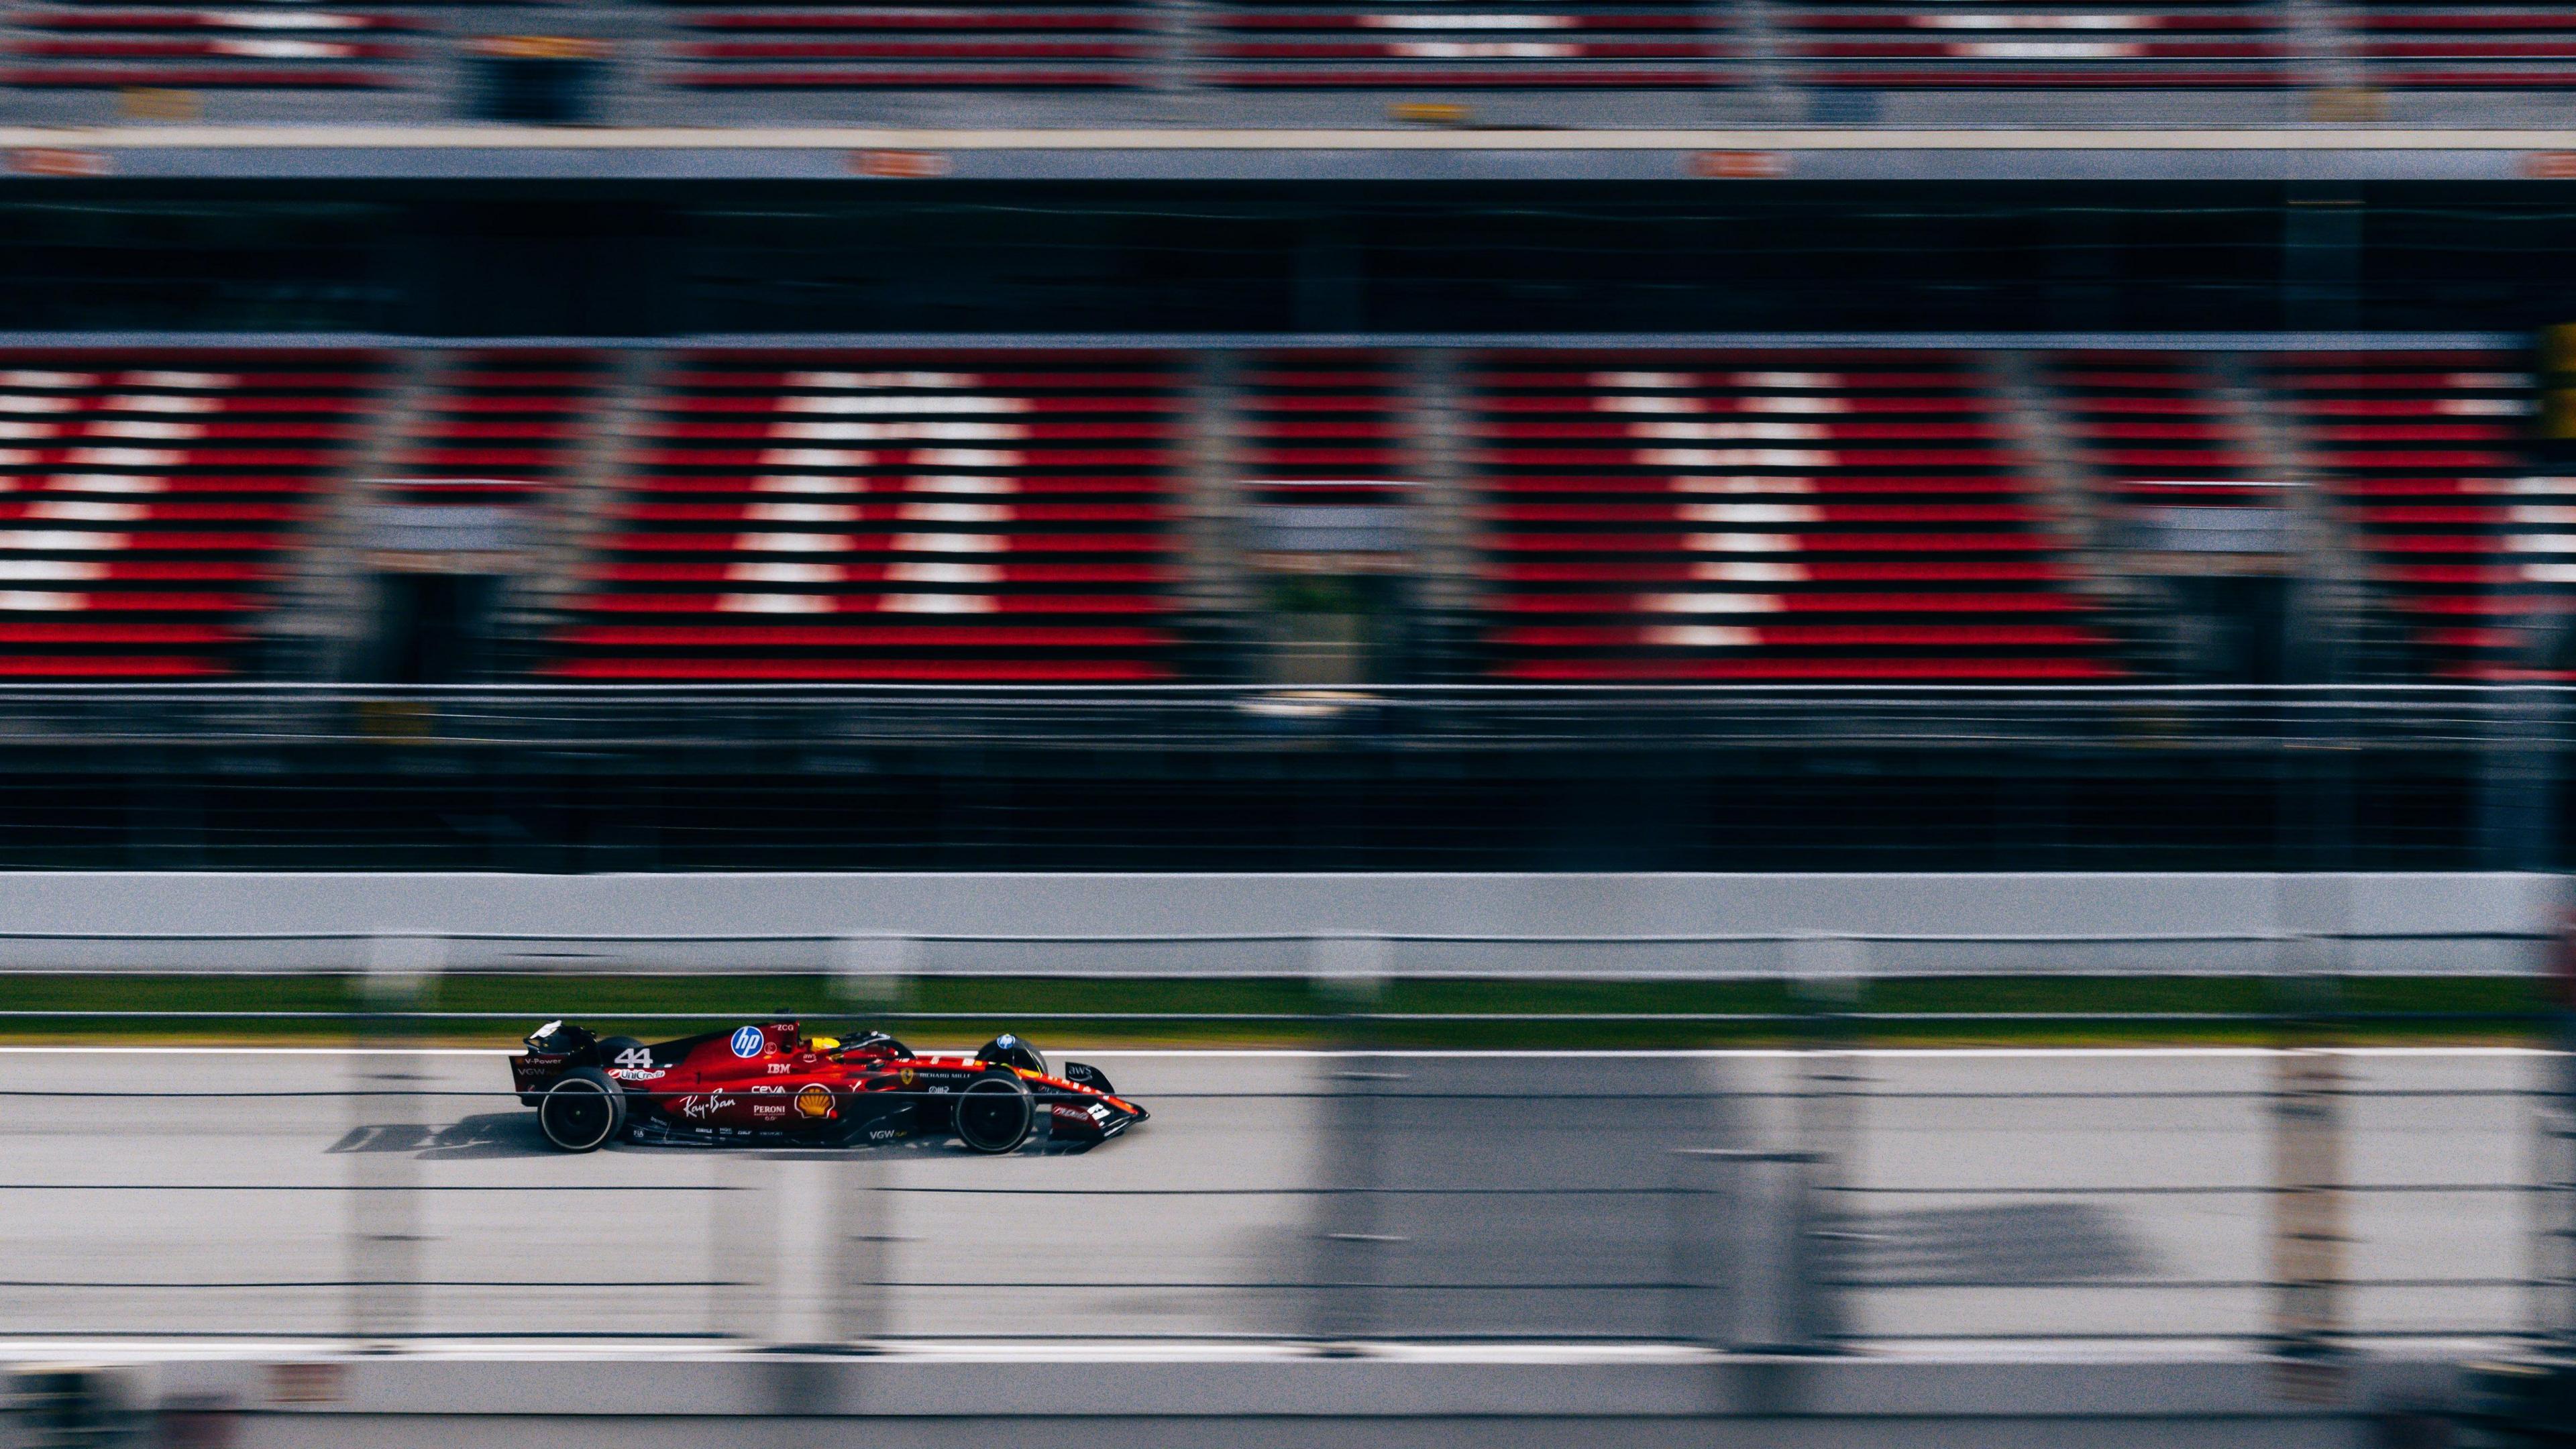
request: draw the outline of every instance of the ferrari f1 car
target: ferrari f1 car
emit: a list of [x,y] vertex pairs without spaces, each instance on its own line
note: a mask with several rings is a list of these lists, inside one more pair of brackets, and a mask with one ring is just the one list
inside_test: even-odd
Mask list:
[[546,1140],[566,1152],[591,1152],[613,1140],[716,1145],[732,1143],[848,1145],[912,1136],[951,1136],[976,1153],[1009,1154],[1039,1135],[1084,1144],[1102,1142],[1147,1119],[1146,1110],[1117,1096],[1108,1078],[1096,1067],[1068,1061],[1056,1076],[1037,1049],[1013,1035],[998,1036],[972,1057],[919,1055],[889,1035],[874,1031],[846,1040],[805,1034],[799,1021],[779,1020],[652,1044],[555,1021],[526,1037],[527,1052],[511,1056],[514,1085],[523,1104],[535,1108]]

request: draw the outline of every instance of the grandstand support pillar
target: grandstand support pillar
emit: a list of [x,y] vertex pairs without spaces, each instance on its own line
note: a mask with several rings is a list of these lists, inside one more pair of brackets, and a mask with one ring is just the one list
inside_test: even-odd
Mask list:
[[2334,107],[2362,94],[2367,78],[2361,63],[2349,42],[2349,26],[2343,8],[2336,0],[2281,0],[2282,28],[2293,51],[2294,79],[2309,95],[2309,113],[2285,118],[2293,122],[2304,120],[2369,120],[2367,115],[2333,114]]
[[1153,0],[1149,10],[1155,41],[1149,84],[1158,109],[1170,120],[1198,119],[1199,91],[1195,79],[1205,18],[1203,0]]
[[427,1101],[421,1094],[432,1086],[424,1057],[415,1048],[424,1034],[418,1012],[431,1004],[445,959],[445,942],[434,935],[386,935],[371,938],[356,987],[363,1011],[351,1021],[359,1050],[350,1055],[350,1129],[333,1149],[346,1157],[345,1236],[348,1333],[362,1347],[384,1346],[421,1331],[421,1267],[422,1230],[417,1154],[433,1139]]
[[2080,453],[2064,432],[2058,410],[2051,406],[2036,358],[2023,350],[2003,350],[1986,354],[1987,379],[2022,446],[2015,459],[2062,526],[2062,530],[2090,552],[2108,547],[2098,506],[2100,494],[2092,486]]
[[2100,507],[2102,496],[2080,452],[2064,431],[2059,410],[2052,405],[2037,359],[2027,351],[2003,350],[1986,354],[1987,380],[2021,445],[2015,454],[2016,467],[2031,481],[2033,494],[2044,503],[2063,535],[2075,541],[2083,584],[2113,606],[2125,600],[2136,586],[2116,565],[2118,544]]
[[[664,372],[662,349],[637,347],[615,351],[604,379],[607,390],[577,448],[563,487],[543,495],[542,516],[526,567],[512,577],[495,610],[499,635],[530,648],[543,642],[561,601],[581,588],[591,543],[609,515],[641,434],[655,378]],[[633,869],[622,860],[595,863],[592,869]],[[500,661],[514,669],[538,662],[532,658]]]
[[2287,190],[2283,215],[2282,312],[2284,325],[2294,331],[2343,332],[2361,327],[2361,259],[2364,213],[2358,188],[2340,183],[2292,183]]
[[305,545],[285,555],[292,574],[279,589],[282,606],[273,611],[270,624],[282,677],[324,681],[357,680],[371,627],[372,587],[361,551],[367,520],[380,500],[377,482],[394,472],[402,440],[413,435],[428,394],[429,353],[418,348],[397,352],[385,376],[385,393],[373,402],[366,439],[349,460],[347,474],[326,497]]
[[2225,353],[2212,360],[2212,373],[2220,380],[2220,396],[2235,412],[2266,475],[2282,484],[2289,515],[2287,573],[2280,623],[2280,682],[2293,685],[2325,685],[2343,680],[2358,606],[2356,563],[2320,485],[2321,474],[2281,398],[2240,354]]
[[1240,357],[1229,350],[1209,349],[1196,354],[1188,420],[1187,476],[1180,482],[1185,491],[1183,610],[1190,621],[1197,654],[1186,673],[1206,681],[1238,682],[1253,654],[1252,627],[1257,618],[1257,600],[1245,547],[1249,518],[1231,450],[1241,433],[1238,423]]
[[[1742,88],[1755,110],[1754,119],[1788,124],[1809,120],[1789,61],[1785,56],[1768,0],[1723,0],[1705,5],[1707,22],[1713,34],[1735,36],[1746,85]],[[1709,92],[1713,108],[1722,91],[1714,85]],[[1719,68],[1726,64],[1723,60],[1712,63]]]
[[1475,486],[1465,444],[1466,356],[1454,349],[1419,349],[1405,355],[1413,464],[1421,488],[1413,515],[1416,594],[1412,645],[1413,678],[1440,680],[1466,677],[1470,671],[1464,652],[1477,601],[1472,524]]

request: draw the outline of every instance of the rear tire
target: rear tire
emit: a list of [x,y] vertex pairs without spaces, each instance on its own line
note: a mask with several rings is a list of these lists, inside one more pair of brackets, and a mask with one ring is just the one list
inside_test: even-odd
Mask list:
[[567,1153],[593,1152],[614,1138],[625,1124],[626,1104],[622,1087],[598,1068],[580,1067],[567,1072],[550,1086],[538,1105],[540,1127],[550,1144]]
[[1004,1155],[1018,1149],[1030,1136],[1036,1122],[1035,1101],[1024,1083],[1015,1075],[989,1074],[970,1083],[956,1100],[955,1135],[970,1150],[989,1155]]
[[596,1047],[598,1062],[605,1069],[633,1069],[648,1068],[652,1065],[649,1050],[641,1041],[631,1037],[613,1036],[601,1040]]

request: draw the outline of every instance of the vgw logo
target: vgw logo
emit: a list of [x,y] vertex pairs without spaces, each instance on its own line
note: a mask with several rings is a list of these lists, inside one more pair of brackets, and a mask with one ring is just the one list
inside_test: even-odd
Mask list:
[[750,1058],[758,1056],[763,1049],[764,1039],[761,1029],[755,1026],[746,1025],[738,1029],[731,1038],[731,1049],[737,1057]]

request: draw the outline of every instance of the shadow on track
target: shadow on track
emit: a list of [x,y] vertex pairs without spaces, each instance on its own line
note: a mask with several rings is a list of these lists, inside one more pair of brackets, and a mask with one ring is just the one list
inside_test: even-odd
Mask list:
[[[479,1113],[443,1127],[419,1125],[355,1126],[325,1150],[329,1153],[414,1153],[423,1161],[462,1161],[563,1155],[545,1141],[532,1111]],[[902,1156],[934,1155],[946,1161],[980,1156],[952,1139],[924,1136],[870,1145],[825,1147],[769,1142],[709,1143],[615,1143],[607,1150],[644,1152],[755,1151],[772,1157],[834,1159],[863,1154],[897,1160]],[[1062,1157],[1082,1155],[1100,1143],[1037,1139],[1010,1156]]]

